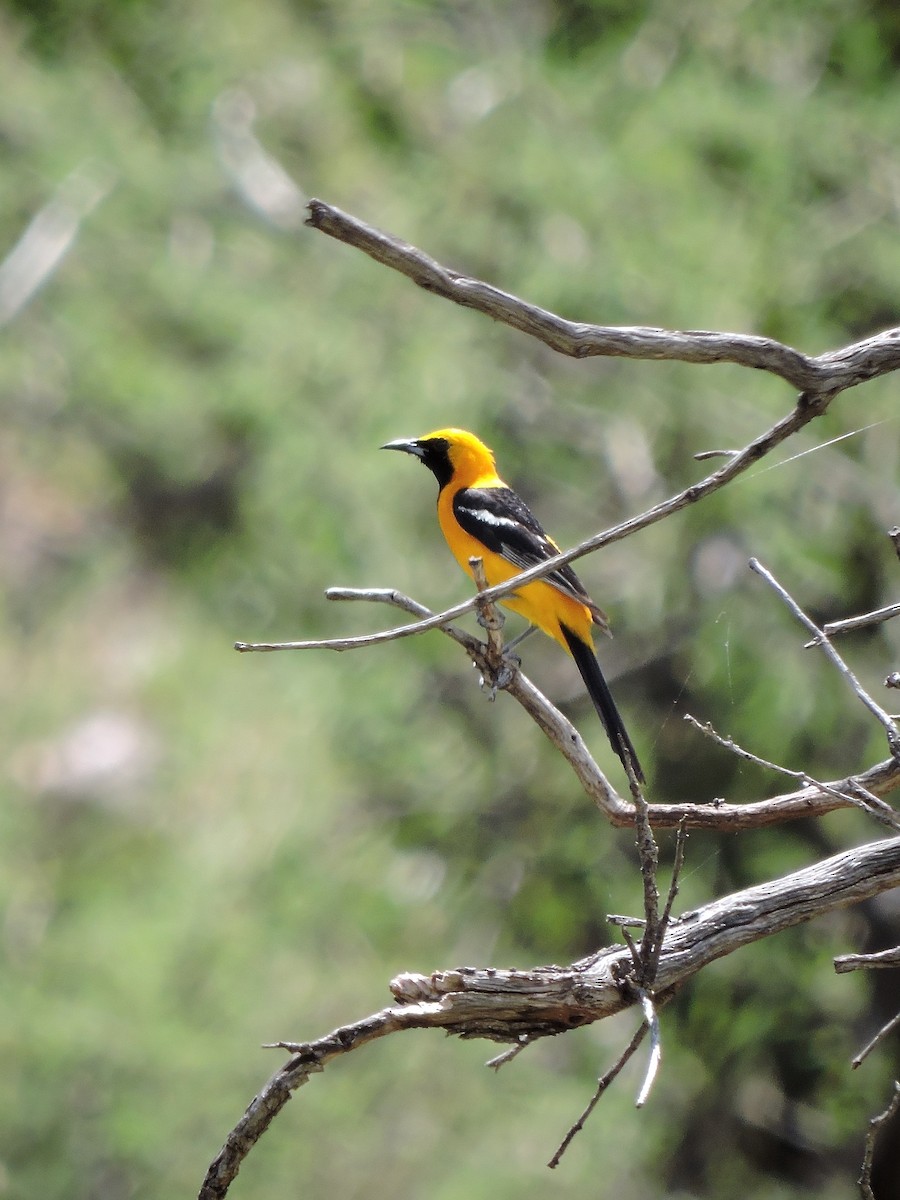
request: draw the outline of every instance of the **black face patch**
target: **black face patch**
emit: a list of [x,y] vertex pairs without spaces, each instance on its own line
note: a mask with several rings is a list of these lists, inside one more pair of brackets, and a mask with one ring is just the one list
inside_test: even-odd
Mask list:
[[421,461],[435,476],[441,489],[450,481],[453,475],[453,469],[449,454],[450,444],[446,439],[438,437],[418,441],[417,444],[421,451]]

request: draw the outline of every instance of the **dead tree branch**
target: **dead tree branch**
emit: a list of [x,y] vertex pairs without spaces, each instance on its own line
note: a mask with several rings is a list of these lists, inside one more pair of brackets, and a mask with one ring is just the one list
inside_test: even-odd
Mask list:
[[[676,828],[683,823],[687,829],[717,829],[738,832],[761,828],[860,805],[860,797],[871,797],[866,806],[900,786],[900,764],[890,758],[857,775],[826,783],[810,782],[796,790],[767,799],[739,804],[722,802],[696,803],[648,804],[648,818],[655,829]],[[566,760],[584,791],[615,828],[634,827],[635,805],[618,793],[594,760],[576,727],[552,704],[520,669],[507,680],[505,690],[520,704]],[[330,600],[385,603],[422,619],[419,623],[434,628],[438,619],[424,606],[395,589],[366,589],[332,588],[325,593]],[[485,646],[479,639],[442,619],[447,614],[440,614],[440,629],[463,648],[485,678],[490,678],[493,668]],[[308,642],[303,645],[310,648],[331,643]],[[484,600],[490,589],[478,594]]]
[[[859,630],[883,623],[900,614],[900,603],[894,603],[869,613],[827,623],[822,626],[822,633],[829,638],[838,635]],[[815,638],[805,643],[804,648],[812,648],[819,644]]]
[[234,648],[241,652],[265,652],[287,650],[330,649],[338,652],[371,646],[439,628],[485,603],[500,600],[523,586],[556,570],[561,566],[642,530],[719,490],[825,411],[836,393],[802,394],[792,411],[735,455],[716,471],[642,513],[588,538],[577,545],[515,576],[507,582],[493,585],[464,602],[411,624],[360,636],[310,641],[306,640],[275,643],[236,642]]
[[708,722],[703,724],[689,714],[685,714],[685,719],[694,728],[743,760],[769,770],[792,778],[802,785],[815,787],[823,792],[832,793],[848,804],[870,814],[882,824],[896,831],[900,831],[900,816],[886,803],[862,787],[857,777],[846,790],[836,790],[832,786],[814,779],[804,771],[795,771],[754,754],[737,744],[733,738],[721,736]]
[[863,1200],[876,1200],[871,1183],[871,1179],[875,1150],[878,1136],[883,1126],[893,1118],[900,1109],[900,1081],[895,1081],[893,1087],[893,1096],[886,1109],[881,1113],[869,1120],[865,1144],[865,1149],[861,1173],[857,1183]]
[[307,224],[335,239],[363,251],[374,260],[402,274],[427,291],[484,314],[536,338],[557,352],[576,358],[602,356],[649,360],[667,360],[698,364],[730,363],[772,373],[802,392],[835,394],[900,367],[900,328],[892,329],[844,348],[813,358],[777,341],[760,336],[709,331],[675,331],[644,327],[614,327],[572,322],[484,282],[449,269],[415,247],[373,227],[319,199],[310,200]]
[[850,954],[837,957],[834,961],[835,973],[845,973],[861,969],[895,969],[900,967],[900,946],[882,951],[868,954]]
[[[801,392],[790,412],[740,450],[704,453],[725,458],[719,469],[653,507],[492,588],[473,559],[478,592],[468,600],[436,615],[394,590],[331,589],[329,598],[390,603],[417,618],[412,623],[356,637],[274,643],[235,643],[239,651],[360,648],[440,629],[464,647],[491,691],[502,688],[512,694],[565,757],[582,787],[613,825],[635,827],[645,886],[641,945],[623,928],[627,944],[604,949],[568,967],[547,966],[525,971],[469,968],[400,976],[391,983],[393,1005],[311,1043],[277,1042],[291,1057],[254,1098],[211,1165],[200,1194],[201,1200],[224,1197],[244,1158],[296,1089],[335,1058],[390,1033],[413,1028],[439,1028],[461,1037],[491,1039],[514,1047],[493,1062],[506,1061],[526,1044],[597,1021],[636,1005],[642,1008],[644,1023],[614,1067],[599,1081],[597,1093],[556,1154],[552,1166],[649,1028],[653,1050],[639,1101],[646,1097],[659,1059],[658,1009],[690,978],[709,963],[759,939],[900,885],[900,836],[851,850],[776,880],[722,898],[678,918],[671,917],[687,828],[727,829],[731,833],[862,804],[896,828],[896,817],[879,798],[900,784],[900,732],[889,715],[861,687],[828,640],[774,578],[755,561],[750,564],[791,608],[887,733],[891,758],[858,775],[826,784],[797,773],[802,786],[792,793],[743,805],[719,803],[648,804],[633,778],[631,801],[619,795],[598,768],[577,731],[504,654],[494,603],[567,563],[646,528],[721,489],[823,413],[840,392],[900,367],[900,327],[814,358],[769,338],[721,332],[608,327],[569,321],[488,284],[448,269],[421,251],[315,199],[306,224],[359,249],[433,293],[480,312],[532,336],[558,352],[577,358],[603,356],[696,363],[728,363],[768,372]],[[665,909],[660,917],[655,828],[679,828],[676,866]],[[454,626],[451,622],[475,609],[488,633],[487,644]]]
[[[616,945],[568,967],[547,966],[528,971],[462,968],[423,975],[405,974],[391,982],[394,1005],[309,1043],[278,1042],[292,1056],[254,1098],[211,1165],[199,1194],[200,1200],[222,1200],[246,1156],[294,1091],[334,1059],[388,1034],[416,1028],[440,1028],[457,1036],[513,1043],[560,1034],[613,1015],[636,1003],[633,994],[620,982],[633,968],[628,948]],[[852,849],[783,877],[726,896],[670,922],[659,954],[655,990],[658,1003],[709,963],[748,944],[900,885],[900,837]]]
[[900,757],[900,731],[891,717],[862,687],[860,683],[825,635],[799,606],[786,590],[756,558],[750,560],[750,568],[768,583],[771,588],[776,592],[799,622],[813,635],[812,641],[820,647],[850,686],[861,703],[872,713],[885,729],[889,746],[895,757]]

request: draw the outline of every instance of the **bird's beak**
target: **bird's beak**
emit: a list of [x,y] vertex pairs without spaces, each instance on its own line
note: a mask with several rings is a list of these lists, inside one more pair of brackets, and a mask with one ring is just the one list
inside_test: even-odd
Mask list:
[[380,447],[382,449],[389,449],[404,452],[420,458],[424,458],[424,448],[414,439],[399,439],[385,444]]

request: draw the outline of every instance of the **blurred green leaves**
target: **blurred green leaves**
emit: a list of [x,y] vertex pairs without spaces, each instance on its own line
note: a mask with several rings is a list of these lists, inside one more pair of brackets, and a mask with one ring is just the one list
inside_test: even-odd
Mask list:
[[[383,1005],[391,974],[475,962],[563,961],[612,938],[602,918],[641,904],[630,835],[607,830],[538,734],[502,696],[488,708],[463,657],[437,636],[348,655],[236,657],[231,642],[382,628],[393,614],[324,601],[327,585],[396,586],[439,608],[467,594],[434,526],[432,480],[375,450],[386,439],[451,423],[477,428],[559,541],[567,545],[701,477],[694,452],[746,444],[794,401],[779,382],[732,368],[559,359],[521,336],[440,301],[298,224],[304,194],[319,194],[448,262],[575,319],[766,332],[817,353],[898,320],[896,17],[887,5],[681,2],[483,5],[333,3],[184,5],[9,3],[0,11],[0,255],[76,171],[115,181],[56,270],[0,335],[3,758],[10,764],[0,807],[4,1060],[0,1100],[2,1187],[9,1196],[168,1196],[195,1188],[222,1138],[273,1064],[255,1048],[264,1040],[313,1036]],[[879,735],[744,563],[756,555],[822,621],[895,599],[896,559],[883,531],[898,520],[895,384],[889,377],[845,396],[796,442],[712,499],[579,565],[586,582],[613,616],[616,639],[602,652],[661,799],[752,798],[778,787],[684,726],[687,710],[764,756],[832,778],[884,755]],[[664,1018],[665,1062],[658,1097],[637,1122],[625,1080],[552,1179],[553,1191],[727,1195],[843,1194],[855,1174],[863,1119],[880,1107],[892,1051],[852,1076],[842,1067],[893,1002],[858,979],[831,977],[830,955],[897,936],[888,901],[718,963]],[[546,1195],[545,1160],[630,1031],[615,1024],[534,1049],[495,1078],[480,1070],[486,1049],[420,1038],[378,1047],[307,1088],[247,1163],[234,1195],[328,1192],[463,1195]],[[684,905],[766,878],[873,831],[845,814],[814,827],[689,842]],[[526,668],[573,716],[606,766],[610,758],[573,673],[552,647],[527,643]],[[854,668],[873,690],[893,663],[896,633],[886,627],[845,642]],[[776,1149],[798,1112],[820,1114],[827,1131],[788,1169]],[[249,203],[229,138],[268,167],[273,209]]]

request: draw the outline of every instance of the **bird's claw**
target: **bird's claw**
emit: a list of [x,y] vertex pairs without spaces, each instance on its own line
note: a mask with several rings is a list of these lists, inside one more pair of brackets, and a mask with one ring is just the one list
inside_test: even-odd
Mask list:
[[497,692],[508,688],[513,681],[520,665],[518,657],[513,655],[508,657],[504,656],[499,663],[488,664],[487,668],[482,670],[479,680],[479,685],[487,694],[488,700],[492,702],[496,699]]

